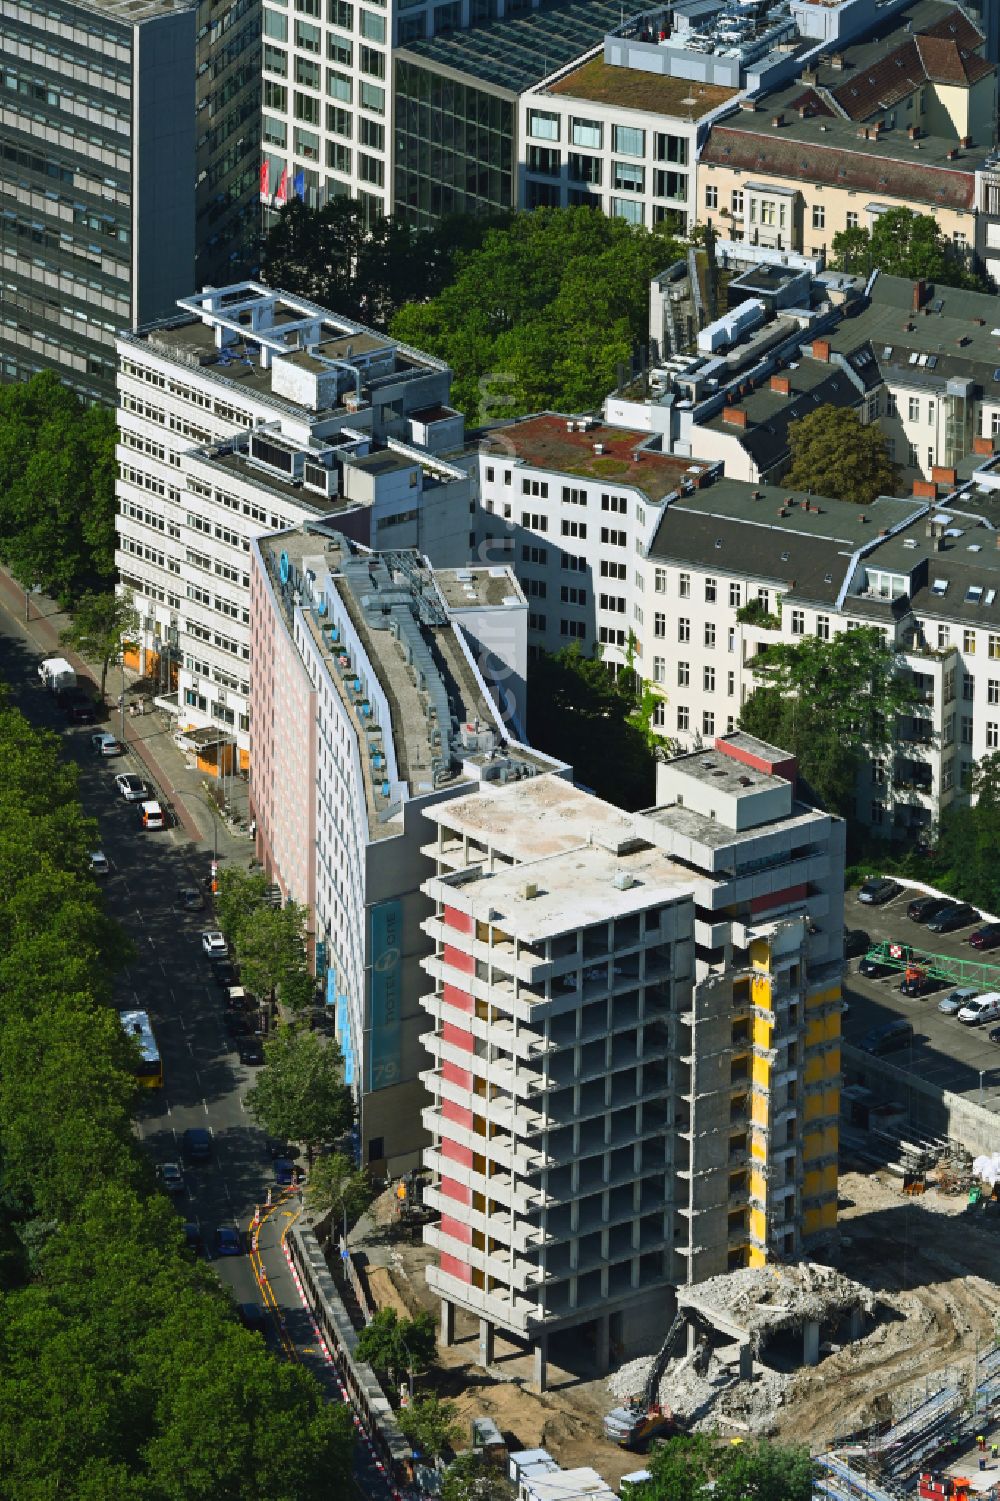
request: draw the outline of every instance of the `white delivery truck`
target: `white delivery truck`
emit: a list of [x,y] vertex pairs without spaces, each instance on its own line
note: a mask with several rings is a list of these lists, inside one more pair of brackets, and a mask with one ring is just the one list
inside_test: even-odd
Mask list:
[[64,658],[54,657],[44,660],[39,664],[38,671],[41,680],[51,691],[56,692],[75,688],[77,684],[77,675],[70,663]]

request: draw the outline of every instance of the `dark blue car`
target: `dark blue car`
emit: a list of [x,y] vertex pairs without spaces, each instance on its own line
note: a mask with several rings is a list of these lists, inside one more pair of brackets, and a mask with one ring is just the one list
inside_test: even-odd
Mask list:
[[234,1227],[226,1226],[219,1226],[215,1232],[214,1248],[216,1256],[235,1256],[242,1255],[244,1251],[243,1239],[239,1230]]

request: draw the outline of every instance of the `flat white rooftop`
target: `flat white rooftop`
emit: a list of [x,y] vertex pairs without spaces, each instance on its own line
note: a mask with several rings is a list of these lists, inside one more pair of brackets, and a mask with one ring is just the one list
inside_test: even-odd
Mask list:
[[476,795],[455,799],[426,810],[425,816],[453,830],[518,860],[530,860],[568,851],[592,843],[613,852],[627,848],[639,839],[634,816],[612,806],[560,777],[544,777],[496,788],[485,786]]
[[703,890],[705,880],[652,847],[614,856],[600,848],[585,845],[573,850],[447,886],[456,907],[482,921],[496,924],[511,935],[532,943],[597,923],[624,918],[651,907],[692,899],[696,888]]

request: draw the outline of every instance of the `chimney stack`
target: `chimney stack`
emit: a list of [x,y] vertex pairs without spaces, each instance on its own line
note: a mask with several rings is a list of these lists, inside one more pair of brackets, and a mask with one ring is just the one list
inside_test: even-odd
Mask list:
[[927,288],[926,281],[922,278],[918,278],[913,282],[912,297],[912,312],[918,312],[924,304]]

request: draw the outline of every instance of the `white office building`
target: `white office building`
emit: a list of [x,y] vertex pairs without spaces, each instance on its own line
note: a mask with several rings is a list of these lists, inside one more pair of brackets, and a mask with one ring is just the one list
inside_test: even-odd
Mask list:
[[311,304],[253,283],[242,283],[179,300],[180,316],[119,336],[118,568],[139,609],[141,631],[130,663],[154,682],[161,702],[192,732],[209,770],[223,759],[245,765],[249,748],[249,585],[251,541],[267,532],[332,519],[356,540],[388,547],[421,547],[442,565],[464,563],[470,551],[468,477],[435,453],[462,440],[463,418],[447,405],[451,376],[447,366]]

